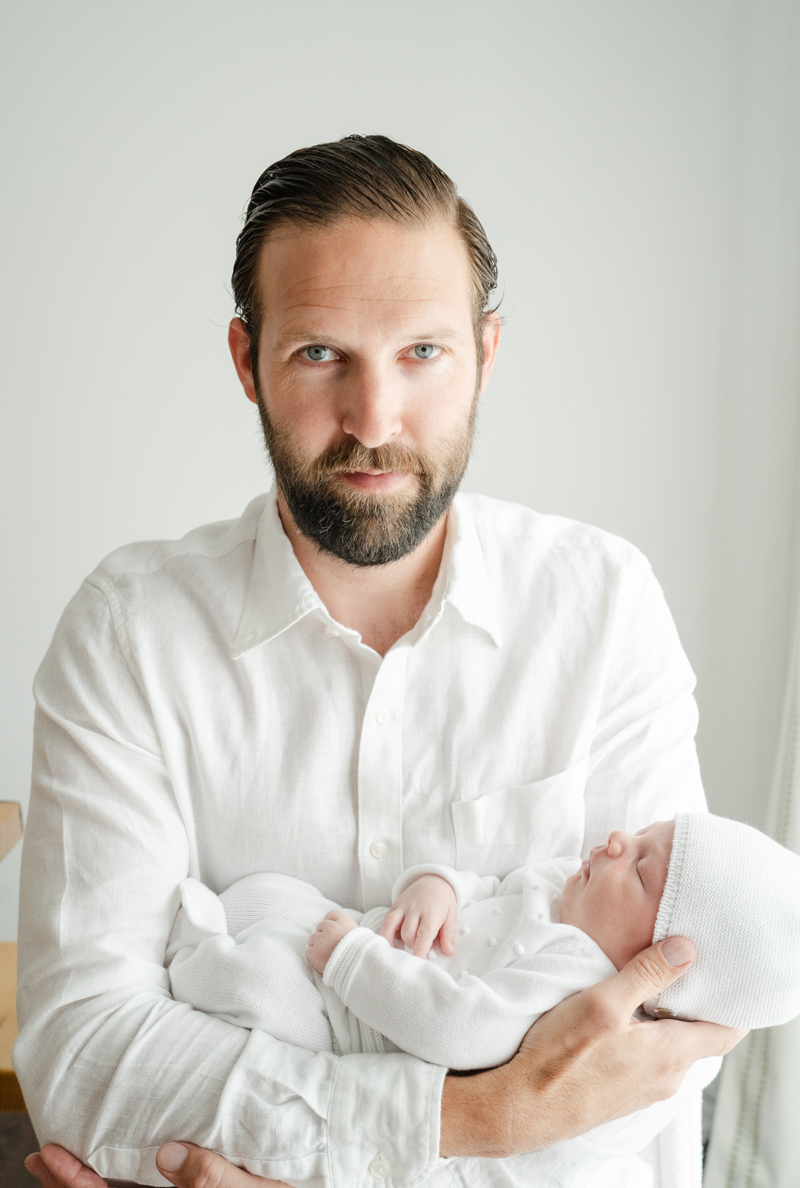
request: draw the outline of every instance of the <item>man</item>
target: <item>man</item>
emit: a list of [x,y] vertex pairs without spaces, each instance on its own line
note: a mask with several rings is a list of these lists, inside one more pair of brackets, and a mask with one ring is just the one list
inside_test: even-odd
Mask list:
[[[422,1182],[450,1175],[438,1157],[474,1156],[458,1164],[463,1181],[525,1182],[523,1154],[674,1093],[693,1060],[728,1050],[737,1034],[702,1024],[632,1024],[632,1011],[685,969],[692,948],[675,938],[645,952],[616,978],[557,1007],[531,1030],[519,1055],[503,1068],[461,1079],[410,1057],[310,1053],[190,1010],[170,998],[163,957],[182,878],[191,873],[218,891],[257,869],[280,871],[312,882],[333,900],[361,909],[384,903],[403,867],[433,860],[500,875],[536,857],[587,850],[613,827],[635,828],[703,802],[694,748],[693,680],[656,582],[636,549],[595,530],[475,496],[455,496],[468,461],[476,404],[495,362],[501,323],[489,306],[497,269],[483,230],[448,178],[423,155],[382,137],[353,137],[293,153],[259,178],[237,246],[230,347],[245,393],[259,408],[277,492],[255,500],[238,522],[201,528],[181,541],[132,546],[108,557],[68,606],[37,680],[35,775],[24,856],[17,1070],[39,1136],[68,1148],[103,1176],[149,1183],[253,1183],[218,1157],[168,1139],[209,1147],[262,1177],[349,1185]],[[48,1145],[29,1165],[47,1187],[99,1182],[67,1153]]]

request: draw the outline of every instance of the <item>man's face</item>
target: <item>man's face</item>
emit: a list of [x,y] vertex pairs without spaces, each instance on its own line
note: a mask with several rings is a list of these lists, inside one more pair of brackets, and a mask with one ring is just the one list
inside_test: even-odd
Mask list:
[[499,322],[487,325],[484,367],[479,369],[475,341],[473,291],[467,251],[455,230],[440,225],[407,227],[389,221],[346,220],[322,229],[291,226],[277,229],[262,250],[259,273],[262,318],[257,366],[251,385],[232,341],[234,357],[248,397],[257,400],[280,492],[300,530],[327,551],[354,565],[375,565],[398,559],[415,548],[447,509],[466,469],[471,445],[476,399],[486,382],[496,349]]
[[674,832],[674,821],[654,823],[635,835],[615,830],[604,845],[594,847],[578,872],[565,883],[561,916],[563,922],[576,926],[593,938],[618,969],[651,944],[658,910],[667,876]]

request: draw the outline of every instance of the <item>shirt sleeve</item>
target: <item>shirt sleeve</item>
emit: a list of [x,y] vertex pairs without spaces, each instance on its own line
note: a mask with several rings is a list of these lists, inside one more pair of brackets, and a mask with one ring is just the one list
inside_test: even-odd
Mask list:
[[635,550],[618,586],[609,596],[610,640],[605,656],[601,695],[589,755],[589,770],[585,793],[586,821],[583,854],[605,840],[611,830],[621,828],[634,832],[656,820],[672,819],[676,812],[705,811],[706,806],[696,750],[697,709],[693,694],[696,682],[661,589],[645,559]]
[[20,920],[18,1016],[21,1028],[13,1059],[39,1141],[61,1143],[102,1175],[145,1184],[165,1184],[154,1163],[158,1146],[171,1139],[186,1139],[218,1151],[249,1171],[278,1179],[324,1179],[337,1186],[374,1185],[370,1164],[380,1154],[396,1181],[416,1185],[425,1179],[438,1160],[440,1101],[444,1070],[403,1054],[343,1056],[305,1050],[204,1014],[172,999],[164,961],[167,939],[180,902],[178,885],[189,873],[190,811],[177,802],[152,710],[142,692],[112,592],[87,582],[67,609],[37,678],[33,786],[23,853]]
[[613,972],[613,967],[592,942],[554,941],[544,950],[510,968],[492,969],[481,977],[465,974],[457,981],[436,964],[394,948],[366,928],[354,929],[340,941],[328,962],[323,979],[355,1015],[404,1050],[434,1063],[461,1070],[495,1067],[509,1060],[538,1016],[568,996],[591,985]]

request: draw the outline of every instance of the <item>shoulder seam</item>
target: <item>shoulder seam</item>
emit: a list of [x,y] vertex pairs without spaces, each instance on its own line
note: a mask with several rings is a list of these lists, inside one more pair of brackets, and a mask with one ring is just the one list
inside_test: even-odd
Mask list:
[[[104,571],[107,559],[101,562],[86,580],[91,581],[95,578],[104,583],[113,583],[115,579],[124,575],[147,575],[156,573],[170,561],[181,556],[194,555],[216,560],[226,557],[243,545],[254,542],[256,537],[254,532],[238,539],[231,543],[229,547],[219,551],[199,549],[186,544],[182,549],[183,541],[174,542],[176,547],[168,551],[154,563],[146,567],[139,568],[134,565],[123,566],[113,572]],[[156,546],[168,542],[151,542]],[[124,549],[134,546],[123,546]]]
[[95,572],[85,580],[87,584],[97,589],[105,598],[109,609],[113,629],[131,675],[143,697],[147,700],[145,690],[138,675],[132,647],[125,623],[121,606],[112,582],[105,579],[102,575]]

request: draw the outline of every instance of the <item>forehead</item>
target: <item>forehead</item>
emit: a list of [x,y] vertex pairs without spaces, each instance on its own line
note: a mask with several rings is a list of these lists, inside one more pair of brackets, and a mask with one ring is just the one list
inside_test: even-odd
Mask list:
[[393,330],[401,333],[427,321],[472,324],[473,292],[469,258],[463,241],[454,227],[441,224],[407,226],[387,221],[347,219],[321,229],[289,225],[277,229],[262,247],[258,271],[264,331],[271,329],[280,336],[311,324],[323,331],[325,327]]

